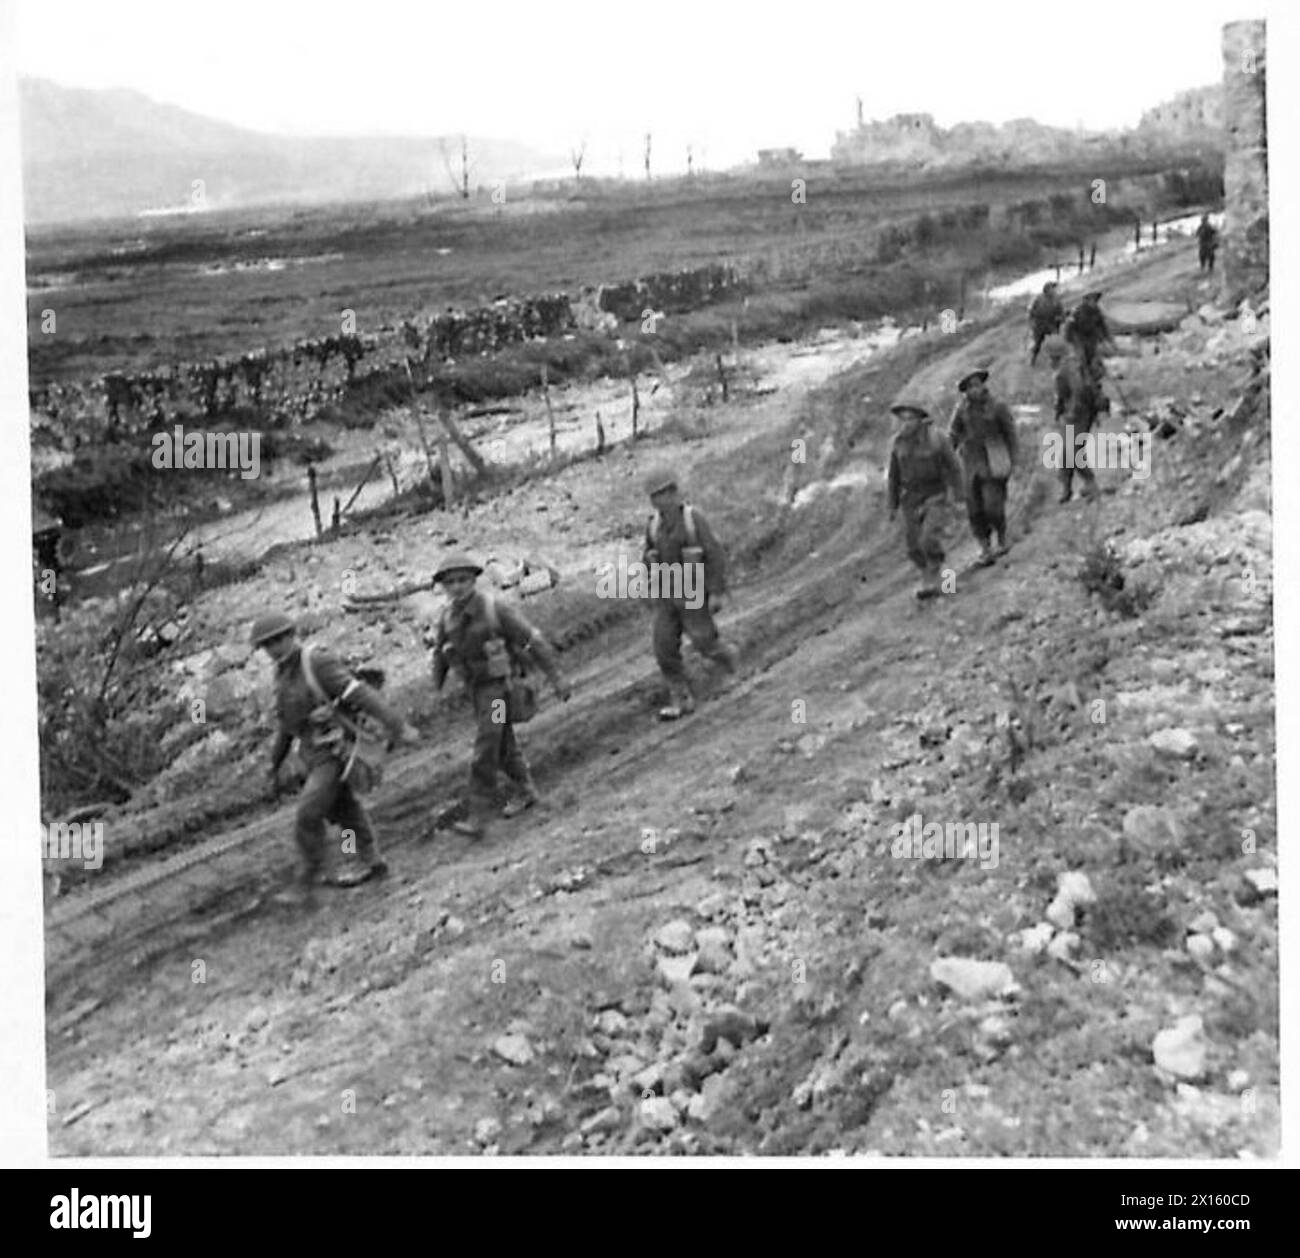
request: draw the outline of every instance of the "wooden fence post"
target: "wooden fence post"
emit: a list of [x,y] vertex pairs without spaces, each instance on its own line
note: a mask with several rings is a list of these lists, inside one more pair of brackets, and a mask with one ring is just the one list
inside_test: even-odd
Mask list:
[[315,533],[318,539],[322,533],[322,523],[318,499],[317,476],[314,464],[308,464],[308,475],[310,491],[310,502],[315,528]]
[[550,458],[555,459],[557,437],[554,413],[549,395],[549,381],[548,364],[544,361],[541,366],[541,383],[547,412],[549,433],[549,446]]
[[450,509],[454,500],[454,483],[451,466],[448,442],[446,436],[439,436],[439,458],[441,473],[441,481],[444,500],[444,509]]

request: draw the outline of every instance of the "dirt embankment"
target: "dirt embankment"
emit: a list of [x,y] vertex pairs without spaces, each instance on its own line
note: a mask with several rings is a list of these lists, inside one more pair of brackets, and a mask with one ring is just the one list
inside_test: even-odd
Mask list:
[[[782,411],[780,397],[733,403],[688,451],[691,492],[739,552],[735,604],[722,626],[743,648],[742,674],[679,727],[656,726],[644,623],[621,618],[565,655],[580,691],[569,708],[547,710],[527,735],[547,804],[479,844],[423,835],[469,740],[463,718],[432,736],[455,762],[432,774],[426,754],[401,761],[377,811],[392,849],[393,877],[293,919],[248,902],[157,936],[147,961],[107,948],[89,969],[65,968],[50,996],[51,1145],[59,1152],[766,1152],[1268,1155],[1277,1145],[1277,1012],[1266,323],[1188,321],[1153,355],[1113,363],[1129,420],[1159,419],[1147,477],[1103,469],[1101,499],[1055,507],[1052,472],[1027,464],[1015,483],[1012,555],[924,609],[909,599],[911,577],[875,489],[888,435],[880,409],[899,394],[947,396],[961,366],[991,360],[999,392],[1020,407],[1030,454],[1049,413],[1050,375],[1026,364],[1019,315],[1002,323],[955,338],[914,338]],[[662,446],[571,469],[556,481],[576,552],[632,536],[637,475]],[[980,858],[896,855],[897,827],[916,814],[925,822],[982,826]],[[1128,298],[1198,295],[1194,258],[1183,248],[1133,269],[1121,287]],[[390,539],[383,547],[496,543],[542,502],[527,496],[478,510],[457,537]],[[786,477],[797,439],[808,442],[808,477]]]

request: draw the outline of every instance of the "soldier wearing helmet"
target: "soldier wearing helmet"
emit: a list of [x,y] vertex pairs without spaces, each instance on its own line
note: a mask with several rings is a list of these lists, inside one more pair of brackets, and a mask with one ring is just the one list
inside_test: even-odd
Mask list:
[[698,652],[730,674],[736,668],[735,650],[720,640],[713,614],[720,609],[726,586],[726,554],[703,513],[681,498],[677,473],[671,468],[659,468],[646,477],[645,489],[655,510],[648,521],[642,562],[648,567],[653,564],[703,564],[703,605],[691,608],[684,598],[662,597],[654,600],[652,640],[656,661],[669,689],[668,704],[659,711],[660,720],[674,720],[695,710],[695,697],[681,657],[681,640],[684,632]]
[[440,692],[451,668],[460,673],[473,706],[477,726],[471,762],[467,817],[453,822],[452,829],[475,839],[482,836],[497,801],[498,775],[503,773],[516,789],[501,811],[509,819],[538,802],[539,795],[510,718],[509,686],[524,661],[536,659],[548,677],[558,697],[567,702],[572,690],[561,676],[551,646],[517,609],[497,601],[492,593],[474,588],[484,568],[466,554],[445,557],[434,573],[434,582],[443,586],[451,601],[440,621],[432,655],[434,689]]
[[[980,367],[966,373],[957,383],[962,397],[954,410],[949,429],[952,445],[959,450],[963,464],[967,510],[972,531],[981,545],[981,554],[976,562],[982,566],[990,564],[1007,551],[1005,510],[1007,482],[1017,460],[1017,440],[1014,420],[1006,404],[994,399],[987,387],[988,369]],[[995,551],[989,539],[994,532],[998,538]]]
[[927,409],[903,402],[890,408],[898,420],[898,430],[891,447],[887,476],[888,498],[891,522],[901,506],[904,516],[907,553],[924,574],[923,584],[914,592],[917,599],[930,599],[940,592],[939,574],[945,557],[944,534],[948,521],[947,496],[960,503],[964,496],[961,468],[948,440],[932,426]]
[[295,839],[303,860],[298,887],[283,900],[310,906],[313,889],[322,874],[326,821],[340,825],[345,840],[352,839],[360,869],[338,874],[330,880],[336,885],[350,886],[387,872],[370,818],[353,787],[341,748],[344,736],[337,709],[365,713],[385,727],[391,742],[417,743],[420,735],[389,708],[371,687],[353,677],[345,665],[326,649],[300,643],[293,619],[281,612],[269,612],[255,619],[250,636],[252,647],[264,650],[276,666],[276,705],[278,728],[269,770],[270,788],[278,793],[279,769],[296,739],[306,772],[295,817]]
[[1094,472],[1080,456],[1083,435],[1092,430],[1098,414],[1099,390],[1091,373],[1084,370],[1064,340],[1054,336],[1047,342],[1046,349],[1050,363],[1054,370],[1055,404],[1055,418],[1062,431],[1062,438],[1072,445],[1072,457],[1066,457],[1060,470],[1061,490],[1059,501],[1064,504],[1071,499],[1074,473],[1080,476],[1084,496],[1091,498],[1097,491]]
[[1068,344],[1074,347],[1081,359],[1081,367],[1085,373],[1091,373],[1095,381],[1105,373],[1101,358],[1104,349],[1114,350],[1114,343],[1106,318],[1099,305],[1103,294],[1098,289],[1085,294],[1078,307],[1070,313],[1063,326],[1063,335]]
[[1032,340],[1030,364],[1035,365],[1038,354],[1045,338],[1057,332],[1065,316],[1064,307],[1057,294],[1057,284],[1052,280],[1043,285],[1042,292],[1035,297],[1028,311]]

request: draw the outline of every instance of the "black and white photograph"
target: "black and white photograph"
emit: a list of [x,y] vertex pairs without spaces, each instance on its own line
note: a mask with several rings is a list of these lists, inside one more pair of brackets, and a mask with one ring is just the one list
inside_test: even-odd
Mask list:
[[[1278,708],[1297,709],[1276,674],[1269,165],[1296,126],[1268,97],[1298,66],[1272,3],[801,5],[474,5],[12,1],[0,27],[7,230],[3,384],[12,449],[3,533],[14,601],[6,620],[9,899],[31,928],[13,1000],[35,1019],[23,1095],[41,1130],[11,1161],[452,1159],[588,1166],[664,1161],[1283,1167],[1283,1028],[1297,1001],[1281,981]],[[1185,1230],[1250,1228],[1236,1169],[1216,1210],[1176,1209]],[[109,1226],[73,1196],[49,1226]],[[1116,1197],[1107,1232],[1149,1213]]]

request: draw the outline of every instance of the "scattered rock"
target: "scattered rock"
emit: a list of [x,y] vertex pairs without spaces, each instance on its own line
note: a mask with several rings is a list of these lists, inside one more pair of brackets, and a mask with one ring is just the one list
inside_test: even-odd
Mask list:
[[588,932],[584,931],[579,931],[571,935],[570,940],[570,946],[576,950],[589,950],[593,948],[594,942],[592,935]]
[[1230,1091],[1239,1092],[1246,1088],[1249,1084],[1250,1080],[1249,1072],[1242,1069],[1238,1069],[1233,1071],[1228,1075],[1227,1084]]
[[657,970],[660,976],[669,987],[685,986],[694,970],[697,957],[696,953],[688,953],[683,956],[661,956],[656,959]]
[[589,1135],[612,1132],[622,1128],[624,1121],[622,1112],[617,1106],[609,1106],[592,1115],[581,1124],[580,1131],[583,1135]]
[[1201,934],[1192,934],[1187,939],[1186,944],[1187,952],[1198,960],[1207,961],[1213,956],[1215,948],[1214,942],[1209,936]]
[[1245,898],[1239,897],[1243,903],[1252,903],[1271,895],[1278,894],[1278,881],[1276,871],[1267,867],[1247,871],[1243,874]]
[[498,1138],[502,1130],[502,1123],[494,1117],[484,1117],[476,1122],[474,1129],[474,1138],[481,1145],[491,1144]]
[[667,1097],[652,1097],[641,1102],[639,1108],[641,1120],[644,1125],[654,1130],[665,1132],[673,1130],[680,1121],[677,1109]]
[[674,954],[684,954],[690,950],[695,932],[688,921],[677,919],[664,925],[656,932],[655,943],[665,951]]
[[1204,1036],[1202,1019],[1198,1014],[1180,1018],[1174,1026],[1158,1032],[1153,1041],[1152,1050],[1156,1065],[1168,1073],[1183,1079],[1196,1079],[1204,1073],[1206,1052],[1209,1047]]
[[747,1043],[766,1031],[767,1025],[749,1014],[733,1006],[717,1009],[709,1014],[702,1028],[698,1048],[705,1053],[712,1052],[720,1039],[725,1039],[738,1046]]
[[1199,750],[1199,746],[1194,735],[1186,729],[1177,728],[1160,730],[1150,735],[1148,741],[1157,753],[1170,758],[1189,760],[1195,758]]
[[732,963],[731,953],[724,947],[711,942],[700,947],[696,958],[695,969],[695,974],[714,975],[721,975],[727,972]]
[[618,1009],[604,1009],[595,1017],[594,1024],[596,1030],[607,1036],[615,1036],[624,1032],[628,1024],[627,1018]]
[[1047,951],[1053,958],[1063,961],[1069,960],[1073,951],[1079,944],[1080,940],[1078,935],[1069,931],[1061,931],[1047,947]]
[[1197,915],[1189,924],[1189,931],[1198,934],[1210,934],[1220,925],[1214,913],[1207,910]]
[[1235,949],[1237,942],[1237,937],[1233,931],[1225,927],[1218,926],[1212,931],[1211,936],[1216,946],[1226,953],[1231,952]]
[[730,1101],[733,1090],[729,1082],[719,1075],[715,1075],[706,1080],[700,1093],[692,1097],[688,1105],[687,1113],[692,1120],[702,1123],[709,1123]]
[[525,1036],[518,1034],[509,1034],[498,1037],[494,1042],[492,1048],[494,1053],[510,1064],[521,1066],[529,1064],[534,1060],[535,1054],[531,1044]]
[[1145,853],[1150,853],[1180,844],[1182,840],[1182,826],[1175,814],[1165,808],[1146,805],[1141,805],[1127,810],[1122,825],[1124,835]]
[[950,957],[935,960],[930,967],[930,975],[933,980],[949,988],[962,999],[973,1001],[1007,995],[1019,990],[1010,967],[1001,962],[991,962],[965,958]]
[[[1053,926],[1045,921],[1033,927],[1025,929],[1019,933],[1021,950],[1034,954],[1038,954],[1044,951],[1051,942],[1054,932]],[[893,1017],[893,1006],[889,1016]],[[905,1002],[901,1002],[905,1006]]]
[[268,1024],[270,1016],[267,1010],[261,1006],[256,1006],[249,1013],[245,1019],[244,1025],[247,1030],[254,1031],[260,1030]]

